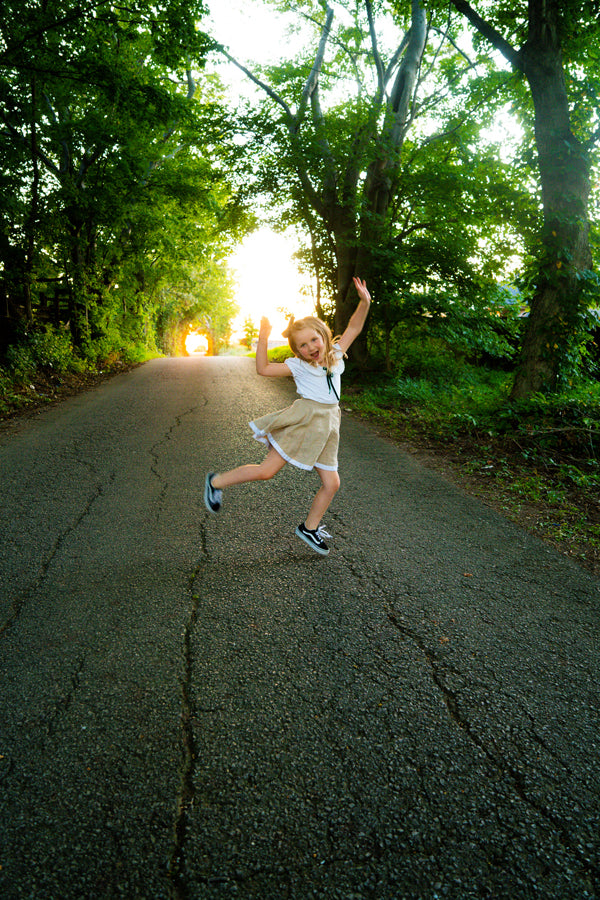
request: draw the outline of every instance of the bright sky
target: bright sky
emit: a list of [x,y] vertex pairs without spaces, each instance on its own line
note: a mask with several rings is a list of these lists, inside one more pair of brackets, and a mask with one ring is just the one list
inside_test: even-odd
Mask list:
[[[298,25],[298,16],[292,13],[279,13],[259,0],[208,0],[210,14],[202,20],[202,27],[209,31],[214,38],[222,43],[241,64],[248,64],[253,60],[258,60],[264,64],[276,63],[282,59],[282,46],[289,47],[290,35],[285,33],[287,25]],[[242,73],[236,74],[235,66],[230,69],[228,64],[226,68],[231,74],[231,79],[244,78]],[[221,72],[223,78],[229,81],[226,70]]]
[[281,332],[287,325],[286,312],[292,312],[296,318],[314,313],[314,303],[301,293],[303,286],[307,284],[307,279],[300,276],[292,257],[296,247],[291,239],[274,233],[267,228],[263,228],[249,236],[230,260],[230,265],[238,283],[236,299],[240,307],[240,313],[233,324],[234,331],[239,331],[249,316],[258,328],[262,316],[268,317],[273,327],[271,340],[281,338]]
[[[272,339],[279,339],[287,321],[280,308],[293,313],[296,318],[314,313],[314,304],[301,291],[310,291],[310,282],[307,276],[301,277],[291,256],[299,247],[293,238],[273,233],[268,227],[264,227],[247,238],[229,262],[238,285],[236,300],[240,308],[240,313],[233,324],[234,333],[239,333],[248,316],[258,326],[263,315],[267,316],[273,326]],[[212,14],[201,23],[216,39],[221,41],[238,60],[252,68],[251,61],[258,58],[263,63],[274,62],[280,58],[286,23],[295,21],[296,17],[279,15],[257,0],[208,0]],[[252,95],[256,90],[249,80],[230,63],[218,66],[220,76],[234,94]]]
[[[274,234],[267,226],[249,236],[230,261],[238,286],[236,297],[241,312],[233,323],[234,333],[240,335],[243,322],[249,317],[258,328],[261,316],[266,315],[273,325],[272,339],[279,339],[286,322],[280,308],[293,313],[297,318],[314,312],[314,306],[310,301],[310,280],[305,276],[301,278],[291,256],[298,247],[293,237]],[[238,61],[252,69],[252,61],[258,59],[263,63],[275,63],[280,59],[282,46],[288,47],[296,38],[287,31],[287,25],[299,23],[296,15],[278,13],[259,0],[208,0],[210,15],[202,21],[202,27],[207,29],[217,40],[221,41]],[[232,64],[224,60],[222,64],[213,65],[234,96],[256,96],[260,91]]]

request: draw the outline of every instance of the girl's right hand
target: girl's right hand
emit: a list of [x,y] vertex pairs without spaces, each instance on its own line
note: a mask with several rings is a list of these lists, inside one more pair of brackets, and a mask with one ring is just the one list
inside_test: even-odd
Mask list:
[[272,327],[267,317],[261,317],[259,336],[268,337],[272,331]]

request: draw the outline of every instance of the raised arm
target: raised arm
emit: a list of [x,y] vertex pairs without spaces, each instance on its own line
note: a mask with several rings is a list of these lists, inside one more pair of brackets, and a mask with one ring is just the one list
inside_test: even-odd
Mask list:
[[364,326],[370,306],[371,298],[365,281],[356,276],[353,279],[359,298],[358,306],[351,317],[345,330],[338,342],[339,347],[345,352],[351,345],[355,339],[361,332]]
[[275,377],[280,376],[290,376],[291,372],[288,366],[284,363],[277,363],[269,362],[268,357],[268,340],[272,327],[268,319],[264,316],[261,320],[256,352],[256,370],[259,375]]

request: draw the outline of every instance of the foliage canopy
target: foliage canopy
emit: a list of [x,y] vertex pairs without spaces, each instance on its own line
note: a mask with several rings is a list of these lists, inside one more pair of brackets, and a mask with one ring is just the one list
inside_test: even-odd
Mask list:
[[204,317],[221,324],[213,332],[215,345],[226,332],[233,308],[231,280],[226,269],[226,256],[251,223],[242,194],[234,188],[228,173],[232,151],[232,123],[217,82],[201,73],[212,41],[196,26],[206,9],[201,1],[164,0],[158,7],[146,0],[133,0],[127,4],[5,0],[0,39],[0,271],[0,343],[5,349],[21,331],[45,322],[55,327],[68,323],[74,345],[84,354],[123,352],[131,343],[171,351],[180,347],[189,324]]

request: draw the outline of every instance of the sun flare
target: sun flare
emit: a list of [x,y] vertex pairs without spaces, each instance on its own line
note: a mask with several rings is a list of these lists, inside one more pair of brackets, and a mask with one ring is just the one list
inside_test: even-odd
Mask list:
[[208,350],[208,340],[206,336],[196,331],[193,331],[188,334],[185,341],[186,350],[188,354],[197,353],[206,354]]
[[273,327],[270,340],[284,340],[281,333],[287,325],[287,313],[292,313],[296,318],[314,314],[314,301],[307,294],[307,279],[302,279],[292,258],[295,247],[290,240],[267,229],[261,229],[247,237],[236,253],[230,258],[229,263],[237,283],[236,300],[241,310],[233,323],[234,334],[239,335],[242,331],[244,323],[249,317],[257,329],[262,316],[266,316]]

